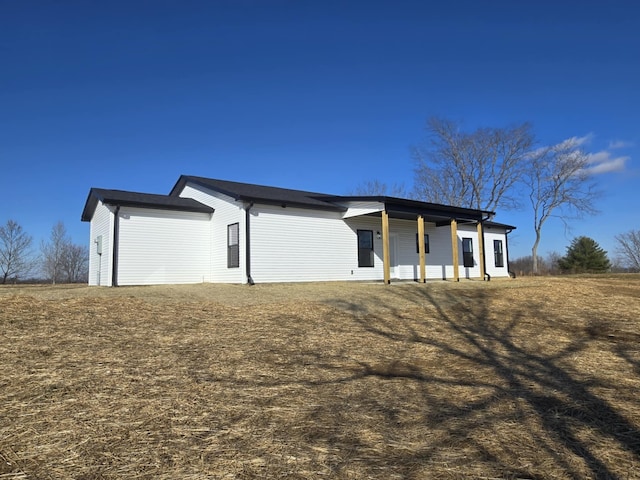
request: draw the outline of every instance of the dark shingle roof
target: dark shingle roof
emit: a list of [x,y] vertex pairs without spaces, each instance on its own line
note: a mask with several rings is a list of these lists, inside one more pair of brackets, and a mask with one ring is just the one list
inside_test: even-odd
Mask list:
[[[94,188],[90,191],[82,216],[82,221],[90,221],[99,200],[106,204],[172,210],[212,213],[213,209],[191,198],[183,198],[179,196],[188,183],[221,193],[236,200],[256,203],[343,212],[347,210],[346,203],[353,201],[371,201],[383,203],[392,218],[414,218],[420,214],[428,221],[445,224],[452,218],[464,221],[476,222],[492,218],[493,212],[430,203],[413,200],[382,196],[342,196],[245,183],[194,176],[182,175],[174,186],[169,195],[161,195]],[[489,222],[484,222],[487,227],[501,227],[511,229],[516,227]]]
[[224,194],[238,200],[252,201],[269,204],[297,206],[301,207],[337,211],[343,211],[347,209],[332,202],[335,196],[320,193],[251,184],[186,175],[182,175],[169,195],[178,195],[187,183],[192,183]]
[[185,186],[189,183],[222,193],[237,200],[275,205],[288,206],[336,211],[346,211],[344,204],[350,201],[372,201],[384,203],[387,210],[394,218],[415,218],[416,213],[424,215],[426,220],[437,222],[443,219],[457,218],[472,221],[479,221],[494,214],[491,212],[468,208],[456,207],[413,200],[382,196],[342,196],[237,182],[194,176],[182,175],[172,189],[170,195],[177,196],[181,193]]
[[113,190],[96,188],[92,188],[89,193],[81,218],[82,221],[90,221],[92,217],[99,200],[108,205],[121,206],[129,206],[146,208],[207,213],[212,213],[214,209],[190,198],[183,198],[175,196],[143,193],[118,190]]
[[484,222],[484,226],[490,228],[495,228],[511,230],[515,230],[517,227],[510,225],[492,221],[486,221],[488,222]]

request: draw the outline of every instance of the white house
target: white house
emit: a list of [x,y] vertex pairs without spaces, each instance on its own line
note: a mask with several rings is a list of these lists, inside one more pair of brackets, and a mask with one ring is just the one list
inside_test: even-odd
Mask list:
[[90,257],[89,284],[109,286],[214,282],[238,283],[359,280],[375,281],[443,279],[509,277],[507,234],[516,227],[490,222],[494,212],[455,207],[384,196],[339,196],[182,175],[168,195],[161,195],[94,188],[90,190],[81,219],[90,223]]

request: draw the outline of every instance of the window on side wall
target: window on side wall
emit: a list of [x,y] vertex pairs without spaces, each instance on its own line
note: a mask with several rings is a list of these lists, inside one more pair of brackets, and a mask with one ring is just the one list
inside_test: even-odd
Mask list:
[[473,245],[472,238],[462,238],[463,262],[464,267],[474,267],[473,250]]
[[357,230],[358,246],[358,267],[374,267],[373,230]]
[[235,268],[239,267],[239,223],[229,224],[227,231],[227,268]]
[[504,260],[502,240],[494,240],[494,254],[495,266],[498,267],[504,267]]
[[[429,240],[429,236],[428,234],[424,234],[425,254],[426,254],[430,253]],[[420,254],[419,253],[419,235],[420,234],[416,233],[416,253]]]

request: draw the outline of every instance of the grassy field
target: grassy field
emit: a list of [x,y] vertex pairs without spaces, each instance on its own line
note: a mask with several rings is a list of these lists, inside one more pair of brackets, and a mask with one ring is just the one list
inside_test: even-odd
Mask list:
[[489,282],[372,284],[340,283],[239,286],[212,285],[102,288],[79,286],[8,286],[0,288],[0,479],[234,479],[267,478],[316,479],[525,478],[529,479],[640,478],[640,275],[501,280]]

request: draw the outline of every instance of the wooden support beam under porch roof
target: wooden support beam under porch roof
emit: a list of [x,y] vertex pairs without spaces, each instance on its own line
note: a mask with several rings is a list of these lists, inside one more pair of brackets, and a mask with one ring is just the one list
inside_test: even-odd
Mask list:
[[485,257],[484,240],[483,223],[478,221],[477,226],[478,247],[479,257],[480,278],[483,279],[485,278]]
[[458,238],[458,224],[477,224],[477,237],[481,278],[485,277],[483,230],[482,223],[493,215],[492,212],[434,204],[424,202],[386,197],[348,197],[344,200],[357,201],[369,200],[368,209],[360,208],[346,214],[347,218],[362,215],[381,217],[381,232],[383,251],[383,278],[385,284],[391,284],[391,276],[390,229],[389,224],[390,218],[404,220],[413,220],[417,223],[419,264],[417,280],[421,283],[426,283],[426,247],[424,239],[425,235],[425,221],[433,224],[437,227],[449,226],[451,233],[453,280],[458,282],[460,278],[460,266]]
[[419,263],[419,283],[426,283],[426,258],[425,251],[424,218],[422,215],[418,215],[417,224],[418,222],[418,241]]
[[384,281],[385,284],[391,284],[390,275],[390,264],[389,241],[389,217],[387,211],[383,209],[382,214],[382,231],[383,253],[383,259]]
[[458,248],[457,225],[457,220],[453,217],[450,222],[451,235],[452,247],[452,254],[453,276],[453,280],[457,282],[459,279],[459,253]]

